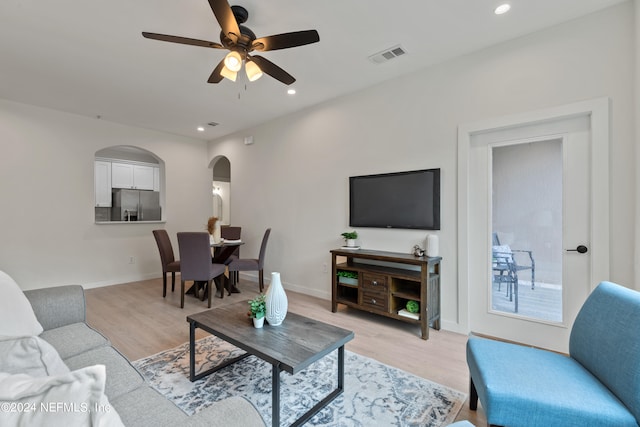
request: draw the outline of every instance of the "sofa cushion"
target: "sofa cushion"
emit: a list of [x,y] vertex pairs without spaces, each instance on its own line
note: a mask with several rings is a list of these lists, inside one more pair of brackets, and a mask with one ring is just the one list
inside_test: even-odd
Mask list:
[[69,370],[62,360],[53,346],[39,337],[24,337],[0,341],[0,372],[12,374],[24,374],[35,377],[64,374],[69,372]]
[[82,286],[76,285],[68,285],[64,286],[60,286],[23,291],[29,301],[38,320],[45,330],[53,329],[70,324],[84,322],[86,321],[85,312],[86,305]]
[[38,321],[28,300],[16,282],[7,274],[0,270],[0,297],[0,340],[8,338],[31,336],[37,336],[44,330]]
[[575,359],[587,369],[618,396],[626,405],[640,423],[640,341],[636,327],[640,322],[640,292],[609,282],[602,282],[593,291],[579,312],[572,329],[569,346],[571,357]]
[[73,370],[97,364],[105,364],[107,377],[106,382],[105,392],[108,397],[112,399],[137,388],[144,383],[143,378],[134,367],[130,364],[126,358],[111,346],[102,346],[71,357],[64,360],[68,367]]
[[474,337],[470,337],[467,344],[467,361],[478,396],[485,410],[488,424],[528,426],[609,426],[614,427],[637,426],[636,420],[622,402],[593,375],[572,358],[556,353],[518,345]]
[[171,402],[147,385],[144,385],[132,391],[114,398],[110,398],[111,403],[119,414],[124,424],[128,426],[184,426],[187,419],[187,415]]
[[90,327],[85,323],[75,323],[70,325],[44,331],[40,336],[52,345],[58,352],[61,358],[65,359],[98,347],[108,345],[109,341],[102,335]]
[[55,376],[39,377],[34,377],[24,374],[16,374],[0,373],[0,401],[10,409],[14,404],[16,409],[0,411],[0,424],[5,427],[15,427],[28,425],[77,426],[87,425],[106,427],[119,427],[124,426],[116,411],[110,407],[108,400],[104,394],[105,382],[105,370],[103,365],[97,365]]

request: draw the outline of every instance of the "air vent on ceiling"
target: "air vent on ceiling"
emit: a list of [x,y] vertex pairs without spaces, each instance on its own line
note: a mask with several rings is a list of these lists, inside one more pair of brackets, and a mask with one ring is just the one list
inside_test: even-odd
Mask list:
[[406,54],[406,50],[399,45],[390,48],[372,55],[368,57],[371,62],[378,64],[383,63],[400,56]]
[[215,122],[208,122],[210,123],[206,123],[210,126],[214,127],[219,125],[219,123]]

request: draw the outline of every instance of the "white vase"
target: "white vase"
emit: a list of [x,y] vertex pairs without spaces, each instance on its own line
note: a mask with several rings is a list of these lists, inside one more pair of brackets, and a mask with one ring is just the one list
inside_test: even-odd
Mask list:
[[273,326],[281,325],[286,316],[288,307],[288,300],[280,279],[280,272],[273,272],[272,275],[270,284],[265,296],[266,310],[266,319],[269,324]]
[[355,239],[347,239],[346,242],[346,246],[349,247],[354,247],[356,246]]
[[434,234],[428,234],[426,240],[426,255],[429,257],[437,257],[439,251],[438,236]]
[[252,318],[254,327],[257,328],[262,328],[264,324],[264,321],[265,317],[257,318],[253,317],[255,318]]

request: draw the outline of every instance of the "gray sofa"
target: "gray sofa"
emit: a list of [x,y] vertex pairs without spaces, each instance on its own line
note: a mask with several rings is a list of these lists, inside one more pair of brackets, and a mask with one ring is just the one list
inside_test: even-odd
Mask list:
[[232,427],[265,426],[263,420],[251,403],[240,397],[233,397],[217,402],[193,416],[189,416],[149,386],[138,372],[121,353],[116,350],[105,337],[86,324],[84,291],[81,286],[63,286],[28,291],[24,292],[31,304],[38,320],[45,330],[40,336],[54,347],[69,369],[73,370],[97,364],[105,364],[107,377],[105,394],[125,425],[130,426],[218,426]]

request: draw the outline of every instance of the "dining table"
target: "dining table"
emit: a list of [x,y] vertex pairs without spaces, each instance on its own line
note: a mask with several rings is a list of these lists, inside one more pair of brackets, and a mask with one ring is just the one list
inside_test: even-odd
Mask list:
[[[240,240],[233,240],[223,239],[219,243],[211,242],[212,252],[212,263],[225,264],[229,257],[233,254],[237,247],[245,244]],[[240,293],[240,291],[237,287],[235,282],[227,280],[227,289],[229,293]],[[224,286],[219,286],[219,287],[223,293]]]

